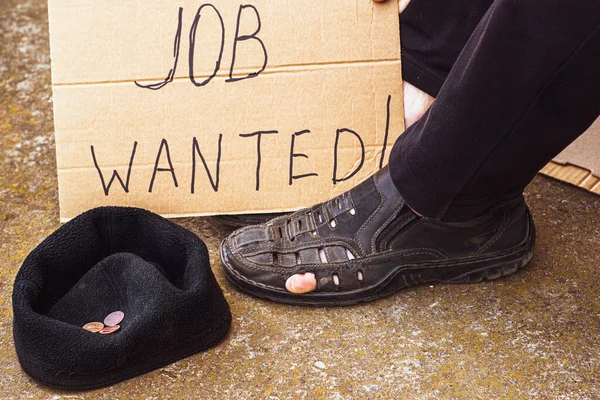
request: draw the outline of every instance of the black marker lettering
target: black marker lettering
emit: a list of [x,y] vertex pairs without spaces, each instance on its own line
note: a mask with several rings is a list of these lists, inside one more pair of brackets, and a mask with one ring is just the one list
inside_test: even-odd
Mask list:
[[222,134],[219,134],[218,145],[218,151],[216,165],[215,179],[213,180],[212,174],[211,174],[205,159],[200,150],[198,142],[195,136],[193,139],[192,152],[192,167],[191,190],[191,194],[195,193],[196,160],[196,153],[198,154],[201,160],[206,171],[212,187],[215,192],[218,192],[219,186],[220,167],[221,153]]
[[[173,165],[171,159],[169,148],[167,140],[163,138],[160,145],[155,162],[154,168],[153,172],[148,191],[152,192],[154,181],[156,177],[156,173],[159,171],[163,172],[170,171],[172,176],[175,188],[179,186],[178,185]],[[165,149],[169,166],[169,168],[160,168],[158,167],[163,149]]]
[[[347,180],[353,177],[362,167],[364,163],[365,155],[365,149],[364,144],[360,136],[355,132],[349,129],[344,128],[342,129],[338,129],[336,133],[336,137],[334,149],[334,157],[333,180],[332,178],[334,184]],[[339,138],[341,133],[345,132],[351,133],[358,139],[361,146],[361,160],[359,166],[353,171],[348,175],[342,178],[338,179],[337,176],[337,168],[338,148]]]
[[[265,70],[268,59],[267,51],[263,41],[259,37],[255,36],[260,32],[261,26],[261,19],[258,10],[252,5],[248,4],[246,5],[240,5],[239,11],[237,17],[236,32],[234,40],[232,60],[229,74],[229,78],[225,82],[233,82],[255,77]],[[251,73],[244,77],[233,78],[233,72],[234,68],[238,42],[250,40],[250,39],[254,39],[261,45],[264,55],[264,59],[263,66],[256,72]],[[247,8],[251,8],[255,13],[257,21],[257,28],[251,35],[239,35],[239,31],[242,12]]]
[[252,133],[246,134],[241,134],[238,136],[244,137],[248,137],[257,136],[257,158],[256,179],[256,191],[259,191],[260,185],[260,178],[261,156],[261,139],[263,134],[278,134],[278,131],[274,130],[269,131],[260,131]]
[[182,25],[182,14],[184,8],[180,7],[178,17],[178,25],[175,37],[174,44],[174,64],[172,69],[168,73],[166,78],[161,82],[145,85],[138,83],[140,82],[134,81],[134,82],[138,87],[153,90],[158,90],[165,86],[169,83],[173,81],[178,62],[180,45]]
[[[189,66],[189,77],[191,81],[195,86],[200,87],[209,83],[216,75],[220,67],[225,41],[225,26],[220,12],[211,4],[204,4],[198,8],[197,12],[190,31]],[[221,43],[219,55],[215,64],[215,68],[212,74],[206,79],[200,83],[196,82],[194,75],[194,57],[196,33],[202,10],[205,7],[211,7],[215,12],[220,21],[221,29]]]
[[307,154],[301,153],[294,153],[295,140],[297,136],[300,136],[306,133],[310,133],[310,130],[303,130],[293,134],[291,138],[290,154],[289,167],[289,185],[293,185],[293,180],[299,179],[312,176],[318,176],[318,173],[309,173],[297,175],[293,175],[293,164],[294,158],[299,157],[308,158]]
[[379,168],[383,168],[384,161],[387,144],[389,134],[390,120],[390,111],[391,95],[388,95],[387,103],[386,116],[386,125],[382,151],[380,163]]
[[91,147],[91,152],[94,164],[99,174],[103,189],[104,189],[105,197],[109,195],[110,188],[114,180],[117,179],[123,188],[126,194],[129,192],[129,184],[132,166],[137,146],[137,141],[135,141],[133,147],[128,167],[127,175],[125,183],[123,181],[116,170],[114,170],[110,180],[109,180],[108,184],[106,184],[101,170],[98,164],[95,153],[93,144]]

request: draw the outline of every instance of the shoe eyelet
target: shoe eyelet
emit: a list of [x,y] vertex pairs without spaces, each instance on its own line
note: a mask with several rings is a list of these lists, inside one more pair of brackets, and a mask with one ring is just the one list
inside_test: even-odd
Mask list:
[[335,286],[339,286],[340,284],[339,275],[337,273],[333,273],[332,275],[332,279]]
[[326,263],[328,262],[326,254],[323,248],[319,248],[318,251],[319,256],[321,263]]
[[322,215],[320,211],[316,211],[315,213],[317,217],[319,223],[322,223],[323,222]]
[[362,271],[358,271],[357,274],[357,279],[362,282],[364,279],[364,277]]
[[351,208],[349,212],[353,217],[356,213],[356,210],[353,208],[352,209]]
[[346,249],[346,253],[348,260],[354,260],[355,258],[354,254],[350,251],[351,250]]
[[329,224],[331,228],[335,228],[337,225],[337,223],[335,219],[332,219],[329,223]]

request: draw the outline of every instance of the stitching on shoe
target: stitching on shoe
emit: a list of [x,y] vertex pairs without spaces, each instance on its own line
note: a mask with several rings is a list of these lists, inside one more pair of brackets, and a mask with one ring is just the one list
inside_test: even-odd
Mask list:
[[376,243],[380,235],[384,229],[388,227],[391,222],[396,218],[397,218],[400,213],[404,207],[404,202],[405,201],[401,200],[400,205],[396,208],[392,214],[382,225],[375,233],[371,239],[371,253],[372,253],[377,251],[377,247]]
[[[337,224],[334,229],[329,222],[336,217],[331,216],[327,206],[328,202],[320,203],[317,208],[306,208],[287,215],[278,217],[274,219],[267,225],[266,224],[246,226],[236,230],[231,249],[236,249],[252,247],[252,251],[246,254],[251,254],[256,255],[258,251],[279,251],[283,246],[272,245],[273,243],[282,244],[286,242],[293,242],[292,237],[295,238],[301,234],[314,232],[326,224],[331,233],[337,229]],[[267,240],[257,238],[255,241],[241,245],[238,241],[238,237],[244,234],[256,232],[262,233],[266,229],[281,225],[273,221],[278,222],[283,222],[284,230],[289,237],[271,241],[268,245],[253,246],[257,243],[264,242]],[[288,220],[295,221],[302,218],[305,219],[308,228],[311,220],[314,229],[305,229],[292,236],[288,230]],[[329,244],[328,240],[345,240],[355,244],[356,242],[351,238],[340,236],[330,236],[310,244],[324,246]],[[356,207],[352,196],[348,191],[343,201],[347,206],[347,212]],[[322,222],[318,223],[316,217],[317,212],[322,216]],[[352,251],[356,250],[353,246],[349,246]],[[359,242],[359,249],[364,252]],[[306,248],[304,247],[298,247],[292,246],[292,248]],[[310,217],[306,216],[310,212]]]
[[[450,228],[454,227],[459,228],[463,227],[465,228],[475,226],[488,220],[492,219],[492,217],[486,215],[486,216],[478,218],[472,221],[468,221],[468,223],[454,224],[445,223],[437,220],[424,217],[419,218],[417,222],[407,227],[406,231],[389,243],[389,247],[393,247],[398,240],[403,237],[414,228],[422,224],[426,223],[436,225],[441,227]],[[483,251],[499,238],[488,241],[489,245],[479,249],[477,249]],[[506,213],[506,209],[497,209],[495,212],[499,211],[503,213],[503,223]],[[477,254],[476,252],[469,255]]]
[[298,254],[298,257],[300,261],[300,264],[305,264],[304,262],[304,258],[301,252],[302,251],[297,251],[296,254]]
[[[312,243],[300,247],[296,247],[288,249],[273,249],[269,248],[265,250],[266,249],[255,249],[254,251],[246,253],[242,253],[236,250],[231,252],[236,255],[237,255],[243,259],[271,252],[279,254],[293,254],[297,252],[304,250],[312,249],[325,248],[334,246],[338,246],[343,247],[351,251],[355,250],[345,242],[336,241],[332,242],[328,242],[320,245],[316,245]],[[267,265],[266,263],[261,265]]]
[[[291,293],[281,288],[265,284],[248,278],[242,275],[235,269],[231,267],[226,263],[222,263],[227,267],[227,269],[243,280],[255,286],[271,289],[286,293]],[[344,271],[348,271],[346,264],[339,266],[342,268],[322,268],[318,271],[324,271],[328,274]],[[403,254],[398,258],[416,255],[438,255],[429,251],[422,251],[420,252],[416,252]],[[307,264],[305,268],[301,269],[307,272],[313,272],[317,276],[317,271],[310,267],[323,266],[328,264]],[[291,272],[286,270],[285,274],[297,274],[303,272]],[[357,267],[364,268],[365,266],[361,264],[361,265],[352,265],[352,268]],[[263,268],[254,268],[254,266],[250,266],[248,267],[263,271]],[[317,278],[317,287],[315,293],[319,288]],[[269,272],[273,272],[273,268],[267,271]],[[478,260],[474,260],[468,263],[472,263]],[[362,270],[364,275],[364,270]],[[351,263],[355,264],[359,263]]]
[[357,232],[354,237],[354,241],[358,244],[359,248],[364,255],[368,254],[364,249],[360,240],[358,239],[360,235],[364,230],[368,224],[372,221],[376,213],[380,211],[380,210],[386,202],[386,198],[376,181],[375,176],[371,177],[373,183],[381,197],[381,201],[375,211],[373,211],[367,219],[361,226]]
[[475,251],[472,255],[478,255],[482,253],[490,247],[494,243],[501,238],[509,224],[510,217],[510,213],[505,209],[503,209],[503,219],[498,231],[497,235],[491,239],[480,248]]
[[328,225],[329,220],[332,218],[329,214],[329,212],[326,206],[324,205],[327,203],[322,203],[317,207],[318,208],[314,211],[320,213],[322,220],[323,221],[315,225],[318,227],[320,227],[324,225]]
[[[416,220],[419,218],[416,215],[404,214],[405,215],[399,216],[386,227],[386,229],[391,229],[387,232],[382,231],[382,234],[377,238],[376,245],[380,249],[384,250],[389,249],[390,243],[396,236],[402,233],[404,229],[405,229]],[[396,223],[400,223],[400,227],[396,227]]]
[[[240,277],[243,280],[252,284],[265,288],[274,289],[277,291],[289,294],[288,290],[283,290],[280,288],[268,285],[249,279],[245,277],[225,263],[223,263],[229,271]],[[459,261],[456,265],[467,265],[482,261],[477,259],[473,259],[469,260]],[[500,254],[492,257],[488,260],[494,260],[506,256],[506,254]],[[426,254],[432,254],[428,252],[421,252],[419,253],[412,253],[404,255],[405,256],[411,255]],[[510,254],[516,253],[523,250],[522,249],[518,249]],[[375,287],[372,284],[371,287]],[[318,290],[318,284],[317,287]]]
[[388,244],[389,248],[393,248],[395,244],[398,240],[402,238],[409,233],[412,229],[425,223],[425,218],[420,218],[414,223],[409,225],[402,233],[391,240]]
[[[370,255],[360,259],[348,260],[338,262],[318,263],[313,263],[291,266],[276,266],[272,264],[260,264],[253,261],[249,261],[246,257],[238,252],[232,252],[232,256],[240,256],[236,258],[244,267],[258,271],[272,273],[284,276],[293,274],[326,270],[346,271],[365,267],[365,264],[376,262],[386,262],[392,259],[400,259],[412,255],[426,254],[437,258],[437,260],[444,260],[449,258],[444,252],[431,248],[413,248],[411,249],[406,249],[407,253],[397,255],[398,251],[385,251],[374,255]],[[286,252],[286,254],[293,254],[293,252]]]
[[263,238],[260,239],[256,238],[253,242],[242,244],[238,243],[238,238],[243,234],[256,232],[263,233],[267,229],[267,241],[269,237],[268,231],[269,227],[268,225],[251,225],[253,226],[248,226],[235,231],[235,235],[233,237],[235,241],[236,247],[246,246],[255,242],[266,240]]
[[271,251],[281,253],[288,253],[300,250],[317,247],[326,247],[338,244],[342,245],[345,247],[349,247],[350,250],[355,250],[350,244],[355,242],[349,238],[341,236],[335,236],[333,237],[328,237],[332,240],[323,240],[307,242],[286,248],[284,247],[271,244],[260,246],[252,247],[252,250],[242,253],[239,248],[235,247],[235,252],[245,256],[249,256]]

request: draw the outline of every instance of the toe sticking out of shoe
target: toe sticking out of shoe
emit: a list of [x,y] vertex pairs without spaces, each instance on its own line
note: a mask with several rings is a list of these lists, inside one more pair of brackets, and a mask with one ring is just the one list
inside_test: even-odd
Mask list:
[[314,273],[306,273],[304,274],[300,274],[294,275],[288,278],[285,285],[287,290],[292,293],[297,294],[303,294],[308,293],[316,289],[316,279]]
[[[295,294],[303,294],[311,292],[316,289],[316,278],[315,274],[311,272],[300,274],[296,274],[289,277],[286,281],[285,286],[288,291]],[[328,263],[327,255],[324,248],[318,248],[318,255],[321,263]],[[334,286],[340,286],[340,279],[339,274],[333,272],[331,276]],[[349,261],[355,259],[354,255],[350,250],[346,249],[346,255]],[[301,259],[299,253],[295,253],[295,259],[297,265],[301,264]],[[363,275],[361,271],[357,271],[357,279],[362,282],[363,279]],[[277,266],[277,261],[273,263]],[[277,260],[276,256],[273,260]]]

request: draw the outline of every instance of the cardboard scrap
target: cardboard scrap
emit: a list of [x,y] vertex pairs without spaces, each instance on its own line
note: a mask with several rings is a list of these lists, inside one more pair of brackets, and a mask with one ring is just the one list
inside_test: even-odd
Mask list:
[[590,126],[590,128],[568,147],[556,157],[554,161],[564,164],[571,164],[586,168],[594,175],[600,176],[600,117]]
[[541,173],[563,181],[580,187],[593,193],[600,194],[600,118],[598,118],[589,129],[540,171]]
[[397,2],[290,0],[285,2],[264,0],[245,1],[215,0],[209,3],[188,0],[143,2],[138,0],[99,3],[91,0],[49,0],[50,41],[61,220],[67,220],[90,208],[103,205],[122,205],[143,207],[169,217],[292,210],[326,200],[349,189],[386,164],[392,144],[404,128]]

